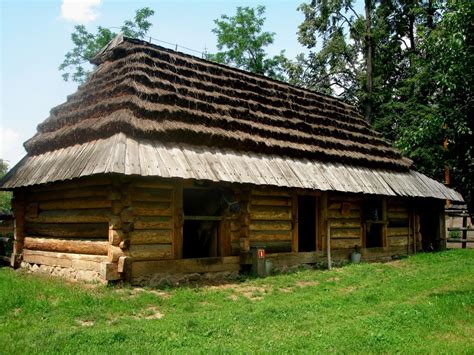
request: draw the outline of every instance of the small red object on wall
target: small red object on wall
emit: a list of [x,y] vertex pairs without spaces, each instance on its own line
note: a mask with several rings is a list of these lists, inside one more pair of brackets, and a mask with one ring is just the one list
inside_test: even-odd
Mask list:
[[258,259],[264,259],[265,257],[265,249],[258,249],[257,253]]

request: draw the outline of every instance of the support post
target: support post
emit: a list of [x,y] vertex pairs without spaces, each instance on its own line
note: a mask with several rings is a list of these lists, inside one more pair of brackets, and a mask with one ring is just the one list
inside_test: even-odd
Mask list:
[[331,270],[332,268],[331,249],[330,237],[331,231],[330,223],[331,222],[327,221],[326,241],[327,262],[328,266],[328,270]]
[[15,191],[14,196],[12,200],[13,213],[14,217],[14,237],[13,252],[10,260],[12,268],[17,268],[21,265],[25,234],[24,232],[25,216],[25,200],[23,192],[19,192]]
[[241,254],[249,253],[250,247],[250,230],[249,232],[250,224],[250,190],[242,191],[241,198],[241,209],[240,222],[241,226],[240,233],[240,246]]
[[297,191],[293,191],[292,196],[292,252],[297,253],[299,248],[298,243],[298,196],[296,192]]

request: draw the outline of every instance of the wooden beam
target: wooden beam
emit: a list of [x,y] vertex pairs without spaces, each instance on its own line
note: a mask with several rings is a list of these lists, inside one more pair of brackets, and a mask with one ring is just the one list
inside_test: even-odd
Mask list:
[[24,247],[30,250],[41,250],[45,251],[69,253],[99,255],[107,255],[107,250],[108,242],[104,241],[84,240],[58,239],[48,238],[26,237],[24,241]]
[[292,252],[298,252],[299,245],[297,244],[299,243],[298,236],[298,227],[299,229],[298,222],[298,195],[295,190],[292,195],[291,203],[292,211]]
[[12,203],[13,212],[14,218],[14,236],[13,253],[10,260],[11,262],[11,266],[15,268],[19,267],[21,263],[21,256],[23,251],[25,234],[24,235],[25,227],[25,206],[26,208],[24,192],[20,191],[15,191],[13,196]]
[[181,183],[174,185],[173,202],[173,220],[174,218],[173,232],[172,245],[175,259],[183,259],[183,228],[184,222],[183,217],[184,213],[183,206],[183,187]]

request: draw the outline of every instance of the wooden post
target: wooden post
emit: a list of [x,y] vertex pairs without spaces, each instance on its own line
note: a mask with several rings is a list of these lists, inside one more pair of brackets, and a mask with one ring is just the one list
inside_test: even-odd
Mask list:
[[382,222],[383,220],[382,229],[382,247],[386,247],[388,246],[387,239],[387,229],[388,221],[387,204],[387,200],[384,196],[382,199]]
[[292,195],[292,252],[297,253],[298,251],[298,196],[295,190]]
[[23,192],[14,191],[14,196],[12,200],[13,213],[14,217],[14,237],[13,252],[10,260],[12,268],[17,268],[20,266],[22,259],[22,255],[24,244],[25,232],[24,234],[25,212],[25,200]]
[[240,237],[240,249],[241,253],[248,253],[250,249],[250,234],[249,230],[250,226],[250,190],[242,191],[241,198],[241,211],[240,220],[241,224]]
[[330,234],[331,232],[330,223],[331,222],[327,221],[326,241],[326,247],[327,257],[328,269],[331,270],[332,268],[331,249]]
[[318,229],[319,233],[318,240],[319,250],[323,250],[326,246],[326,239],[327,217],[328,197],[328,193],[326,192],[322,192],[321,197],[319,200],[319,218],[320,216],[318,223],[319,223],[319,227]]
[[[462,234],[462,238],[464,241],[462,243],[462,249],[466,249],[467,245],[466,241],[467,239],[467,212],[466,210],[463,214],[463,221],[462,225],[463,227]],[[446,238],[445,239],[446,241]]]
[[[447,249],[446,228],[445,214],[444,210],[444,206],[443,206],[439,214],[439,227],[438,225],[439,230],[438,234],[439,234],[438,238],[439,244],[439,250],[445,250]],[[465,239],[464,236],[463,234],[463,238]],[[464,235],[465,231],[463,231]]]
[[184,222],[183,199],[183,186],[181,183],[177,183],[174,187],[173,201],[174,205],[174,214],[173,218],[174,220],[173,236],[173,241],[174,259],[183,259],[183,228]]
[[[128,216],[126,211],[130,209],[131,201],[130,197],[129,186],[116,182],[108,195],[108,199],[111,200],[111,214],[109,220],[109,241],[107,249],[107,257],[108,261],[103,263],[101,270],[102,277],[107,281],[123,279],[127,278],[129,271],[126,266],[128,264],[126,260],[126,251],[129,245],[129,233],[133,228],[133,222],[128,218],[123,217]],[[119,272],[119,262],[121,265],[121,269]]]

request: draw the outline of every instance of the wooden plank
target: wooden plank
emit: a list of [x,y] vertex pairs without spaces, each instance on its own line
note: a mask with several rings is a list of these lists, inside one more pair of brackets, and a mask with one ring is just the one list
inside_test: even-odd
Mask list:
[[409,234],[409,229],[407,228],[390,228],[390,226],[387,230],[387,236],[389,237],[408,236]]
[[361,222],[360,218],[355,218],[357,219],[335,219],[331,220],[331,227],[334,228],[358,228],[360,229],[362,225]]
[[161,229],[163,230],[156,229],[151,230],[135,230],[129,233],[130,244],[134,245],[147,244],[172,244],[172,237],[173,233],[172,229]]
[[253,220],[250,225],[249,227],[251,232],[252,231],[291,231],[292,229],[292,225],[291,221],[283,221],[279,220],[275,221],[259,220]]
[[50,192],[60,190],[78,190],[87,188],[91,187],[94,188],[98,185],[102,185],[106,186],[110,184],[111,180],[110,176],[104,175],[96,176],[83,177],[79,178],[69,181],[65,181],[48,183],[43,185],[35,185],[32,189],[33,193],[36,192]]
[[130,245],[128,252],[128,255],[132,257],[134,261],[137,260],[152,260],[169,259],[173,258],[174,253],[171,244],[153,244],[149,245]]
[[184,222],[183,217],[184,213],[183,206],[183,185],[179,184],[174,187],[173,196],[173,221],[174,219],[173,228],[173,246],[174,258],[179,259],[183,258],[183,228]]
[[388,211],[388,218],[391,219],[408,219],[409,217],[408,211],[398,212],[392,211]]
[[104,197],[88,197],[84,198],[65,199],[57,200],[52,200],[41,202],[39,204],[39,209],[43,211],[48,210],[57,210],[80,209],[84,209],[107,208],[112,206],[112,202]]
[[260,188],[252,189],[251,194],[253,198],[254,195],[259,196],[265,196],[284,197],[291,198],[291,195],[288,189],[287,189],[265,188],[261,187]]
[[403,236],[393,237],[388,238],[388,242],[389,246],[407,246],[408,242],[408,234],[407,236]]
[[319,201],[319,209],[318,207],[319,212],[318,225],[317,232],[318,230],[317,242],[318,250],[322,250],[326,248],[326,242],[327,220],[327,214],[328,194],[327,192],[323,192]]
[[30,235],[51,237],[70,238],[100,239],[107,239],[108,233],[108,223],[36,223],[28,222],[25,226],[25,235]]
[[161,260],[162,261],[135,261],[132,265],[132,278],[136,278],[155,274],[182,273],[198,273],[236,271],[240,270],[240,256],[228,256],[226,257],[203,258],[195,259]]
[[[299,233],[299,216],[298,207],[299,209],[298,200],[298,196],[296,192],[293,192],[292,199],[291,198],[292,216],[292,221],[291,225],[292,231],[292,252],[298,252],[299,246],[298,231]],[[314,217],[317,219],[317,216]]]
[[334,228],[331,223],[331,238],[353,238],[360,239],[360,227],[358,228]]
[[327,213],[327,218],[330,219],[354,219],[361,218],[361,211],[359,210],[353,210],[351,209],[347,214],[343,216],[340,210],[328,210]]
[[331,249],[354,249],[355,245],[359,245],[360,247],[361,241],[360,243],[360,238],[350,238],[342,239],[344,238],[339,238],[337,239],[331,239]]
[[44,251],[37,251],[25,249],[23,253],[23,261],[28,263],[52,266],[57,266],[73,268],[79,270],[90,270],[100,272],[100,264],[107,261],[107,256],[88,255],[65,253],[60,253]]
[[174,183],[172,181],[168,180],[169,182],[155,178],[145,179],[147,178],[140,178],[133,181],[132,186],[139,188],[152,189],[157,189],[164,190],[168,189],[172,191]]
[[26,220],[28,222],[45,223],[93,223],[108,222],[109,217],[111,212],[110,209],[97,209],[81,210],[78,209],[74,210],[48,211],[40,212],[37,218],[33,218],[27,217]]
[[250,241],[252,242],[259,241],[257,242],[276,241],[292,241],[292,235],[291,231],[250,231]]
[[173,196],[173,190],[169,189],[160,189],[144,188],[132,187],[130,192],[132,201],[160,202],[171,202]]
[[291,208],[287,207],[277,207],[255,206],[251,206],[250,216],[251,220],[291,220]]
[[134,223],[134,227],[136,230],[147,229],[173,229],[173,218],[170,216],[137,216]]
[[134,201],[132,204],[132,209],[136,216],[173,216],[172,204],[168,202],[154,202]]
[[44,191],[32,192],[27,195],[28,201],[39,201],[37,202],[45,201],[67,199],[79,198],[96,197],[104,197],[108,195],[110,191],[109,186],[93,186],[85,188],[78,188],[63,190]]
[[107,250],[108,242],[104,241],[86,240],[59,239],[31,237],[26,237],[24,243],[26,249],[33,250],[37,250],[66,253],[98,255],[107,255]]
[[271,206],[291,206],[292,202],[293,201],[289,198],[285,196],[284,197],[278,196],[270,196],[254,195],[251,199],[251,203],[252,205]]

